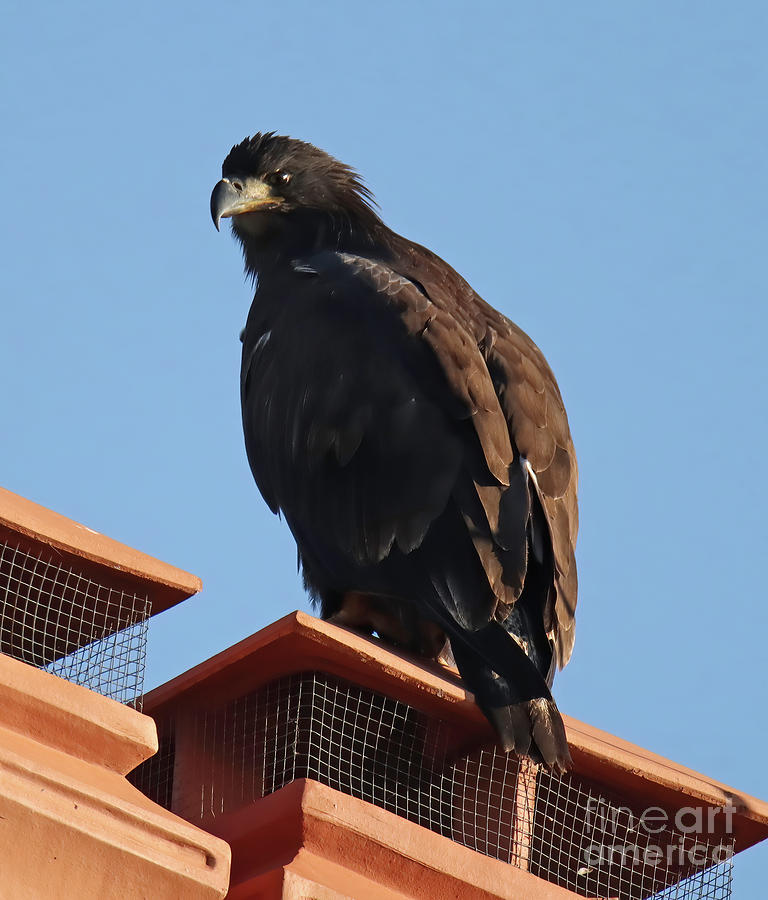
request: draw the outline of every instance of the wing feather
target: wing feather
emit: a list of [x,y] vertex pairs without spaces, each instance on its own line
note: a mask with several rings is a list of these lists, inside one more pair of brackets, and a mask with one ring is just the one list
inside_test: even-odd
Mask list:
[[[555,564],[553,596],[545,601],[544,618],[550,620],[556,662],[562,667],[569,659],[573,643],[577,583],[575,548],[578,526],[577,498],[578,474],[576,457],[563,401],[553,373],[538,347],[520,328],[482,300],[456,272],[426,248],[412,245],[406,272],[420,283],[436,307],[449,313],[467,334],[471,335],[483,357],[501,407],[514,450],[528,462],[533,476],[531,487],[541,503],[549,530]],[[515,533],[505,539],[494,522],[493,504],[486,498],[482,504],[486,512],[489,532],[494,532],[497,545],[514,544],[519,538],[514,525],[510,526]],[[516,600],[515,589],[507,586],[506,600]],[[518,577],[508,575],[507,580],[516,585]],[[498,578],[489,572],[489,581],[498,582]],[[477,550],[487,558],[487,548]],[[488,437],[479,433],[483,442]]]

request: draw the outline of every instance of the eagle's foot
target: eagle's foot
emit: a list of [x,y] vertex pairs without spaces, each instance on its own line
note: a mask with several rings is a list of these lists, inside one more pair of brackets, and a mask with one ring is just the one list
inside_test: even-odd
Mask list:
[[394,614],[385,609],[384,598],[357,592],[347,592],[342,599],[340,609],[328,618],[330,622],[369,634],[375,633],[388,642],[398,645],[405,645],[410,637],[403,622]]
[[409,605],[393,598],[348,591],[342,598],[340,608],[326,620],[335,624],[345,626],[369,635],[375,633],[383,640],[395,646],[432,659],[438,659],[445,649],[446,641],[444,632],[434,623],[417,618]]

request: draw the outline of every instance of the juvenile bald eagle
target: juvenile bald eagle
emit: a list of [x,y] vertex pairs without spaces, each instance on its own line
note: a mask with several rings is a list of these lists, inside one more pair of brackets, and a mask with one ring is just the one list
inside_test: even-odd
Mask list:
[[231,149],[210,201],[215,227],[227,216],[257,287],[243,335],[241,394],[246,449],[254,478],[272,512],[281,511],[296,540],[305,583],[324,618],[372,633],[410,650],[437,657],[447,639],[462,678],[497,731],[503,747],[562,771],[571,763],[563,725],[550,691],[554,668],[568,662],[573,644],[576,596],[577,466],[565,410],[554,376],[537,346],[514,324],[482,300],[452,268],[433,253],[388,229],[375,210],[372,195],[352,169],[308,143],[266,132],[246,139]]

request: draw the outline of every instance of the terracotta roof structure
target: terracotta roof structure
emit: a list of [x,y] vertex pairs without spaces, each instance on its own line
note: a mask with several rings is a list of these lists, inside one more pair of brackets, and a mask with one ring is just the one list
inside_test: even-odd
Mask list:
[[8,491],[0,487],[0,596],[3,600],[0,622],[0,651],[20,661],[37,666],[123,702],[137,702],[142,694],[148,619],[201,590],[199,578],[138,551]]
[[133,584],[139,583],[147,586],[152,595],[153,615],[163,611],[202,590],[202,583],[198,577],[123,544],[53,511],[0,487],[0,540],[30,541],[33,545],[43,544],[56,553],[64,562],[76,562],[91,574],[101,570],[107,572],[110,578],[123,578]]
[[768,804],[569,717],[565,719],[575,770],[562,777],[498,749],[494,733],[453,670],[393,651],[383,643],[296,611],[141,698],[146,632],[150,616],[199,590],[199,579],[0,489],[0,823],[8,841],[1,894],[83,900],[186,900],[295,898],[299,900],[410,900],[579,897],[605,900],[727,900],[731,895],[732,855],[768,837]]
[[9,898],[55,898],[59,900],[214,900],[227,894],[231,851],[226,843],[150,801],[125,779],[126,774],[158,751],[154,721],[129,707],[139,701],[147,622],[151,614],[176,603],[200,588],[199,579],[116,542],[0,488],[0,823],[4,849],[0,895]]
[[[561,778],[499,751],[487,722],[452,671],[394,652],[378,642],[296,611],[145,696],[145,710],[158,722],[160,753],[130,776],[154,800],[231,843],[233,854],[232,897],[326,896],[311,891],[337,891],[327,896],[484,897],[724,898],[730,895],[731,855],[768,836],[768,805],[659,756],[571,718],[565,720],[576,769]],[[344,894],[344,885],[355,882],[359,893]]]

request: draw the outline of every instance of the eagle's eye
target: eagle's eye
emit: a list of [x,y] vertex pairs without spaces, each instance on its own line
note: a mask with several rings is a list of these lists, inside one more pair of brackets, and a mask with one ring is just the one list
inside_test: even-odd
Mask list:
[[271,186],[279,186],[288,184],[291,179],[291,174],[280,170],[276,170],[266,175],[264,178],[265,183]]

